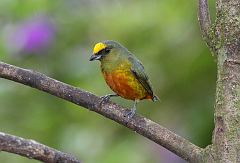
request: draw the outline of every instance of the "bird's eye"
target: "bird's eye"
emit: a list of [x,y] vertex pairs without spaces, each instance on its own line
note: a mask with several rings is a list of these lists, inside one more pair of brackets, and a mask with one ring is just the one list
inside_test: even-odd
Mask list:
[[111,49],[109,48],[105,48],[105,52],[108,53],[109,53]]

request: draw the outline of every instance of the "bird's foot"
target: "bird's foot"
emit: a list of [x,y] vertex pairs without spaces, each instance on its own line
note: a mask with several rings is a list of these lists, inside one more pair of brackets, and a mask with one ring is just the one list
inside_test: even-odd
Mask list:
[[136,112],[136,108],[135,107],[133,108],[128,112],[127,113],[127,114],[123,116],[126,117],[127,117],[129,121],[133,116],[134,116]]
[[117,94],[109,94],[99,97],[101,98],[100,103],[101,106],[103,102],[108,102],[112,96],[113,97],[118,96]]

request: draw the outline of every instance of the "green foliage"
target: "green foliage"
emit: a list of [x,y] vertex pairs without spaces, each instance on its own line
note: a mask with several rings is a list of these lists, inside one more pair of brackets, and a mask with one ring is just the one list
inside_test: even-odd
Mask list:
[[[95,1],[66,1],[62,0],[58,1],[37,0],[33,1],[3,0],[0,3],[0,36],[0,54],[1,60],[22,67],[36,70],[59,80],[92,92],[98,95],[104,95],[111,92],[105,83],[99,69],[99,63],[90,63],[89,58],[95,43],[107,39],[116,40],[125,46],[141,60],[152,82],[154,88],[161,101],[154,103],[147,101],[142,101],[138,106],[138,112],[183,136],[200,146],[204,147],[210,143],[213,126],[213,113],[215,89],[216,70],[215,63],[203,41],[200,34],[196,15],[197,11],[195,2],[190,2],[186,0],[144,1],[110,1],[105,0]],[[184,162],[173,155],[163,152],[150,141],[107,119],[67,102],[28,87],[0,79],[0,131],[36,140],[44,144],[75,155],[85,162],[92,163],[96,162],[113,163],[123,162],[130,163],[161,162]],[[32,52],[17,50],[9,37],[14,31],[25,23],[37,19],[39,15],[48,19],[54,26],[54,38],[49,47]],[[10,163],[15,162],[37,162],[8,154],[0,153],[0,162]],[[132,102],[117,98],[113,100],[125,106],[132,106]]]

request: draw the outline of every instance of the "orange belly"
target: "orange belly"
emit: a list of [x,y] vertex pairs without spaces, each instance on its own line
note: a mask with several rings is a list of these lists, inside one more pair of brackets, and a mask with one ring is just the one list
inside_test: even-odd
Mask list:
[[117,70],[111,73],[103,72],[103,74],[107,84],[109,85],[112,90],[122,97],[128,99],[132,100],[139,99],[139,100],[144,99],[151,99],[151,97],[144,88],[138,81],[134,76],[131,71]]

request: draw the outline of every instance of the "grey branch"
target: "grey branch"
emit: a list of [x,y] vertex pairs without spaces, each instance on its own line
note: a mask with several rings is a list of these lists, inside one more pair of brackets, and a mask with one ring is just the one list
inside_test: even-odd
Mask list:
[[72,156],[68,154],[61,152],[49,147],[32,140],[29,140],[15,136],[0,132],[0,151],[4,151],[21,155],[31,159],[34,159],[49,163],[80,163],[80,161]]
[[188,161],[194,162],[198,162],[200,160],[202,149],[193,144],[187,140],[179,136],[165,128],[154,122],[144,117],[139,115],[135,115],[130,121],[124,116],[129,110],[111,102],[104,102],[100,107],[100,98],[95,95],[88,92],[53,79],[46,76],[46,75],[33,71],[21,68],[1,62],[0,63],[0,77],[24,84],[37,89],[48,93],[71,102],[78,105],[100,114],[121,124],[151,140],[171,151],[184,159]]
[[199,4],[198,5],[198,19],[200,24],[200,28],[202,33],[202,35],[204,39],[207,42],[208,46],[211,42],[209,34],[210,33],[211,21],[210,17],[208,4],[208,0],[198,0]]
[[198,17],[200,25],[201,31],[202,29],[203,34],[205,34],[211,25],[210,15],[209,13],[208,0],[199,0],[199,4],[198,8],[199,6],[198,13]]

